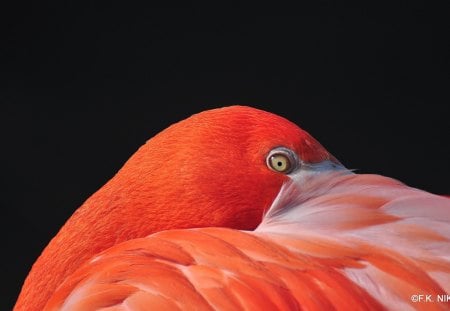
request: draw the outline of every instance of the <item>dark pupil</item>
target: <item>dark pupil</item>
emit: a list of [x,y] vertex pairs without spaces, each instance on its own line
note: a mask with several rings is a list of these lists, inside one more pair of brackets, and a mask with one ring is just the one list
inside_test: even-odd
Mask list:
[[280,161],[276,163],[278,164],[277,165],[280,167],[282,166],[282,162]]

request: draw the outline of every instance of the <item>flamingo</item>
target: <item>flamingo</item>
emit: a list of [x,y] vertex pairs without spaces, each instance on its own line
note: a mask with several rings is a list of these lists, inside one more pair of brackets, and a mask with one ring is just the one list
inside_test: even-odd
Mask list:
[[124,165],[114,177],[88,199],[69,219],[37,259],[25,281],[14,310],[290,310],[450,310],[450,199],[406,186],[397,180],[377,175],[357,174],[347,169],[308,133],[286,119],[268,112],[245,106],[231,106],[201,112],[171,126],[146,142]]

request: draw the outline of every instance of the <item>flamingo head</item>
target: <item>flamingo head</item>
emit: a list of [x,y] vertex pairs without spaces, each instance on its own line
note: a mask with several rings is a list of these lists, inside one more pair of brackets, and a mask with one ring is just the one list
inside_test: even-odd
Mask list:
[[119,198],[121,212],[127,220],[133,217],[145,234],[165,229],[194,227],[217,226],[251,230],[259,224],[265,211],[269,208],[285,182],[289,179],[289,175],[298,170],[302,164],[312,164],[327,161],[338,163],[313,137],[293,123],[277,115],[253,108],[242,106],[232,106],[224,108],[209,110],[195,115],[171,126],[151,139],[135,153],[106,188],[111,188],[107,195],[110,201],[111,191],[117,196],[126,197],[125,202]]

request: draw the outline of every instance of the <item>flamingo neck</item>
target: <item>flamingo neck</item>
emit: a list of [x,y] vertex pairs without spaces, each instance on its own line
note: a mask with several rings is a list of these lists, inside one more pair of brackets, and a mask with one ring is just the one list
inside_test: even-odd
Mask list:
[[155,210],[145,217],[140,213],[130,213],[131,210],[135,211],[140,209],[132,206],[138,202],[127,202],[118,197],[111,199],[108,189],[101,189],[85,202],[73,215],[50,242],[33,266],[23,286],[14,310],[42,310],[55,289],[63,282],[66,277],[72,273],[81,265],[100,252],[116,244],[135,238],[143,237],[157,231],[167,229],[168,225],[164,221],[158,222],[154,221],[159,211]]

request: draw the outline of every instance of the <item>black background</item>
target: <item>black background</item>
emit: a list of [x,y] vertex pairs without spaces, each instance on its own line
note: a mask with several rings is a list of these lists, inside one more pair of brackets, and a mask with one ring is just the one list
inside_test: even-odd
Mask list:
[[186,4],[182,7],[134,5],[127,2],[103,4],[72,2],[53,4],[37,1],[30,3],[2,4],[0,11],[1,35],[0,74],[1,152],[2,269],[1,310],[11,308],[29,268],[45,245],[77,207],[111,177],[134,151],[150,137],[172,123],[205,109],[234,104],[250,105],[274,112],[294,121],[313,135],[346,166],[364,173],[377,173],[394,177],[410,185],[436,193],[450,193],[449,175],[449,40],[448,7],[433,7],[432,2],[411,1],[386,5],[337,4],[325,1],[313,1],[293,7],[253,6],[234,5],[230,3]]

